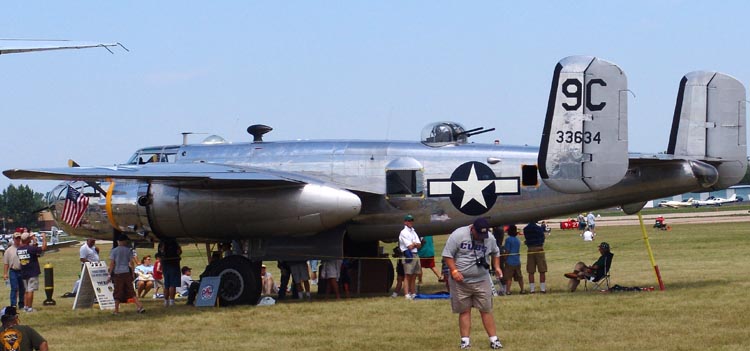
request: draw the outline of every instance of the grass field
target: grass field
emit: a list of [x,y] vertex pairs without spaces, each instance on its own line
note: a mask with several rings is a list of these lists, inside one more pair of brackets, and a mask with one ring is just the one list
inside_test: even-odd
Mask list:
[[[572,231],[553,230],[545,245],[549,270],[547,274],[548,294],[518,295],[515,282],[514,295],[496,298],[495,314],[501,339],[508,350],[750,350],[750,313],[748,291],[750,287],[749,222],[699,225],[674,225],[671,232],[657,231],[647,227],[652,247],[666,285],[666,291],[660,292],[638,226],[599,228],[596,243],[585,243]],[[421,300],[410,302],[402,298],[368,297],[338,300],[289,301],[266,307],[197,308],[181,305],[166,310],[159,300],[146,299],[146,314],[136,315],[132,305],[125,305],[120,316],[96,309],[72,311],[72,300],[58,297],[71,288],[79,267],[76,248],[67,248],[47,255],[41,261],[54,264],[56,281],[55,294],[57,306],[42,306],[44,291],[36,292],[35,305],[40,311],[21,314],[21,323],[33,326],[45,336],[54,350],[202,350],[282,350],[293,349],[316,350],[453,350],[458,348],[457,316],[452,314],[447,300]],[[625,286],[658,287],[652,292],[565,292],[566,279],[562,277],[579,259],[589,264],[598,257],[596,246],[601,241],[609,242],[615,255],[612,271],[613,283]],[[206,263],[200,247],[184,246],[184,263],[190,265],[198,275]],[[477,312],[473,316],[472,344],[475,350],[489,349]],[[433,275],[426,272],[423,291],[443,290]],[[435,237],[437,253],[441,250],[447,236]],[[7,287],[0,290],[5,305],[8,292]],[[101,244],[103,257],[108,256],[107,244]],[[153,254],[153,250],[139,249],[140,255]],[[274,264],[269,264],[272,273],[279,278]]]

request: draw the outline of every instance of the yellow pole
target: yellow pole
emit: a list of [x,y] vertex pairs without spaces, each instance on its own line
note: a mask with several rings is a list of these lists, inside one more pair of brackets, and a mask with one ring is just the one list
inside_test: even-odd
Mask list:
[[661,291],[665,291],[665,287],[661,278],[660,273],[658,266],[655,261],[652,250],[650,246],[649,240],[645,226],[643,222],[643,218],[640,210],[637,214],[640,224],[641,229],[650,260],[656,276],[657,282]]

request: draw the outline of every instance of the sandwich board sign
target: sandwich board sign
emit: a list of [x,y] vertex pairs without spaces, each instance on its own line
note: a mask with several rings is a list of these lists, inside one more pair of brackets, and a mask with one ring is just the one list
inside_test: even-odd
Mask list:
[[101,310],[109,310],[114,309],[114,303],[113,294],[114,288],[113,283],[109,281],[109,273],[105,262],[85,262],[82,268],[81,279],[75,298],[73,305],[73,309],[91,308],[95,302],[98,303]]

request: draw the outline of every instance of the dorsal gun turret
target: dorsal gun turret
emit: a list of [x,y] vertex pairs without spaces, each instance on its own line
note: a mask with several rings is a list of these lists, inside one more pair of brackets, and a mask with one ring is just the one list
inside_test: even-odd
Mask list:
[[423,128],[421,135],[421,142],[427,146],[438,147],[449,145],[465,144],[468,140],[468,137],[492,131],[496,128],[485,129],[482,127],[467,130],[460,124],[453,122],[443,121],[445,122],[437,122],[429,124]]

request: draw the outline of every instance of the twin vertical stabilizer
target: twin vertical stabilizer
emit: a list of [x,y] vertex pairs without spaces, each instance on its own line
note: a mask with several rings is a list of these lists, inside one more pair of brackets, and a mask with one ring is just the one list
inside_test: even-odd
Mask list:
[[598,58],[587,56],[572,56],[563,59],[557,65],[554,73],[538,160],[540,174],[546,185],[555,190],[566,193],[581,193],[608,188],[621,180],[627,170],[628,164],[627,135],[627,80],[623,71],[615,64]]
[[719,72],[697,71],[689,73],[683,77],[680,83],[667,153],[681,158],[703,160],[715,166],[719,174],[719,180],[713,187],[718,190],[736,184],[745,175],[747,163],[746,128],[746,107],[745,88],[741,82],[730,76]]

